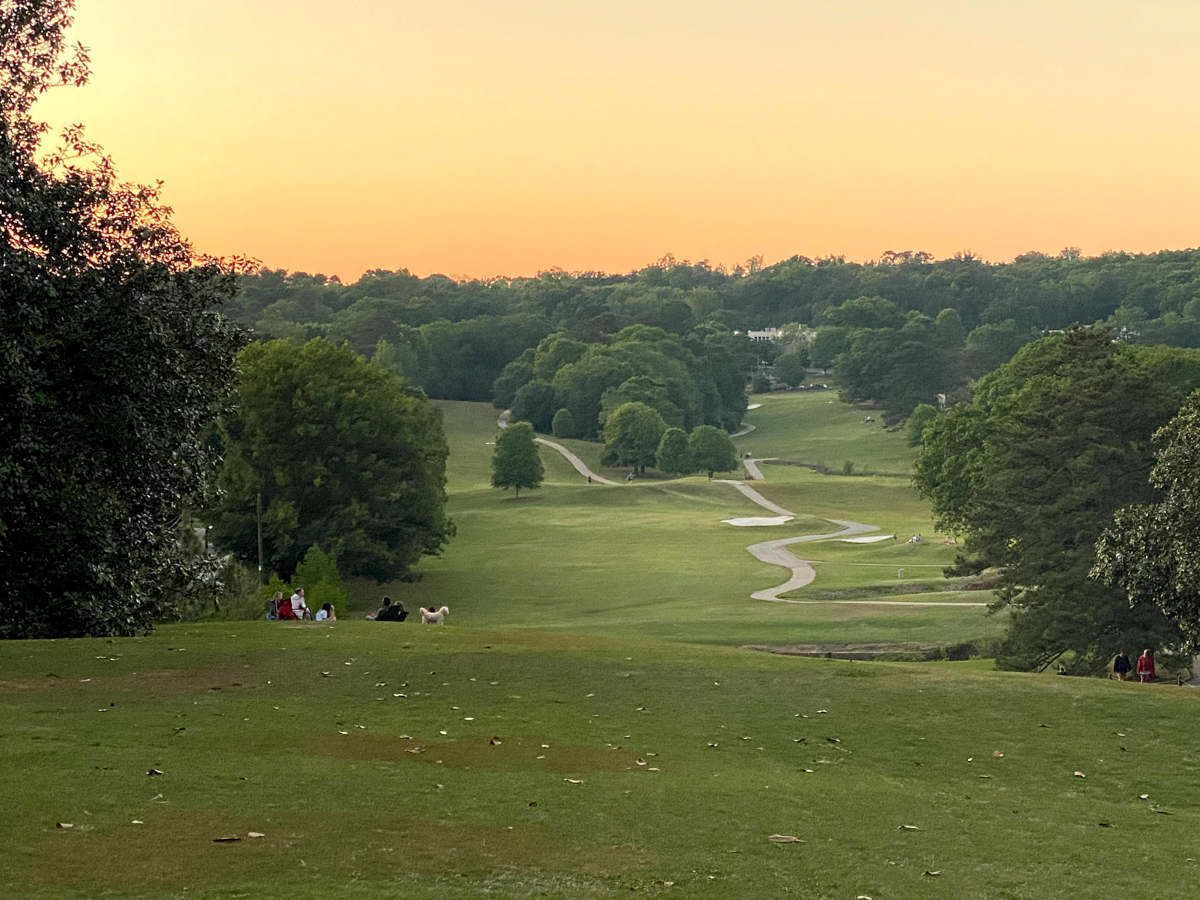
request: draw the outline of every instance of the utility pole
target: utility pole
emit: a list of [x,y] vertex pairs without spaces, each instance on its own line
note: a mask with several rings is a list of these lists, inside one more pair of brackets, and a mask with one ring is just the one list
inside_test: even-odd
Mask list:
[[263,542],[262,519],[262,496],[260,491],[257,495],[256,509],[257,517],[258,568],[261,583],[265,583],[263,560]]

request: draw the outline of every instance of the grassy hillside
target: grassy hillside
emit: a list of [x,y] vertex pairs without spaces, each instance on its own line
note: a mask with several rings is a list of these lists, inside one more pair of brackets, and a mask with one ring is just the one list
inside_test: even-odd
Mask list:
[[[18,898],[310,898],[613,897],[640,894],[703,897],[1064,898],[1095,896],[1190,897],[1198,870],[1192,845],[1200,806],[1194,749],[1195,693],[1186,689],[982,671],[976,664],[868,664],[786,658],[731,649],[529,632],[351,622],[327,626],[260,622],[167,627],[144,639],[7,643],[0,646],[0,744],[9,774],[0,829],[0,896]],[[804,843],[772,844],[771,834],[792,835]]]
[[[859,410],[838,401],[835,391],[819,391],[778,393],[751,397],[752,403],[761,403],[761,408],[747,412],[745,422],[756,426],[756,430],[738,439],[739,447],[757,457],[774,457],[811,464],[819,464],[840,471],[846,461],[853,462],[856,471],[868,470],[879,473],[908,474],[916,451],[908,445],[903,431],[887,432],[881,423],[879,413]],[[875,419],[874,423],[865,423],[867,416]]]
[[[769,604],[749,599],[752,592],[785,582],[787,570],[756,561],[744,548],[751,543],[792,535],[835,530],[827,518],[853,518],[902,535],[934,531],[927,510],[904,480],[821,476],[801,467],[771,466],[755,489],[800,515],[794,522],[775,528],[735,528],[721,520],[763,512],[731,486],[696,478],[637,481],[631,486],[588,485],[553,449],[540,448],[548,476],[546,485],[519,498],[488,486],[496,410],[483,404],[441,402],[452,449],[449,466],[450,510],[459,530],[442,557],[422,562],[423,580],[417,584],[355,585],[358,611],[374,607],[382,590],[412,606],[449,605],[455,621],[488,627],[556,629],[583,633],[735,644],[884,642],[889,641],[958,642],[997,634],[1003,624],[978,609]],[[907,577],[939,577],[941,567],[952,561],[954,551],[931,540],[920,547],[826,543],[807,546],[803,552],[818,561],[818,581],[812,588],[893,580],[903,566]],[[598,458],[600,445],[568,442],[585,460]],[[780,422],[771,427],[800,428],[795,422]]]

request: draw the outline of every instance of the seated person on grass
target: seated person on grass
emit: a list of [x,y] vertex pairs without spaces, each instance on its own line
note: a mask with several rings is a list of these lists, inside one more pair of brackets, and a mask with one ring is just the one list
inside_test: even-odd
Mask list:
[[374,615],[368,614],[365,618],[369,620],[380,621],[394,621],[398,622],[403,621],[407,618],[408,614],[401,602],[393,603],[390,597],[386,596],[383,599],[381,608]]
[[325,602],[315,615],[315,621],[337,622],[336,615],[331,603]]

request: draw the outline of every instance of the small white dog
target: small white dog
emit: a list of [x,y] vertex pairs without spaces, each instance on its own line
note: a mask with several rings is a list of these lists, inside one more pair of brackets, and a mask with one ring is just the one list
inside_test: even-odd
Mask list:
[[443,624],[445,618],[449,613],[448,607],[443,606],[435,611],[432,607],[427,609],[422,606],[421,613],[423,624],[428,624],[439,625]]

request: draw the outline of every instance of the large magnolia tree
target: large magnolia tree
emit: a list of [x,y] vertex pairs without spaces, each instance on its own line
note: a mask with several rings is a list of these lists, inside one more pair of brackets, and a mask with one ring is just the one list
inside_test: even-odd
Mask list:
[[216,461],[206,437],[215,413],[226,400],[240,336],[215,309],[235,292],[234,266],[198,257],[173,226],[155,188],[121,183],[108,159],[75,128],[65,132],[58,148],[44,146],[47,128],[32,115],[35,99],[55,86],[81,86],[88,78],[86,51],[65,46],[73,3],[68,0],[9,0],[0,4],[0,354],[0,636],[126,635],[147,629],[160,612],[165,585],[189,579],[176,537],[181,516],[203,500]]

